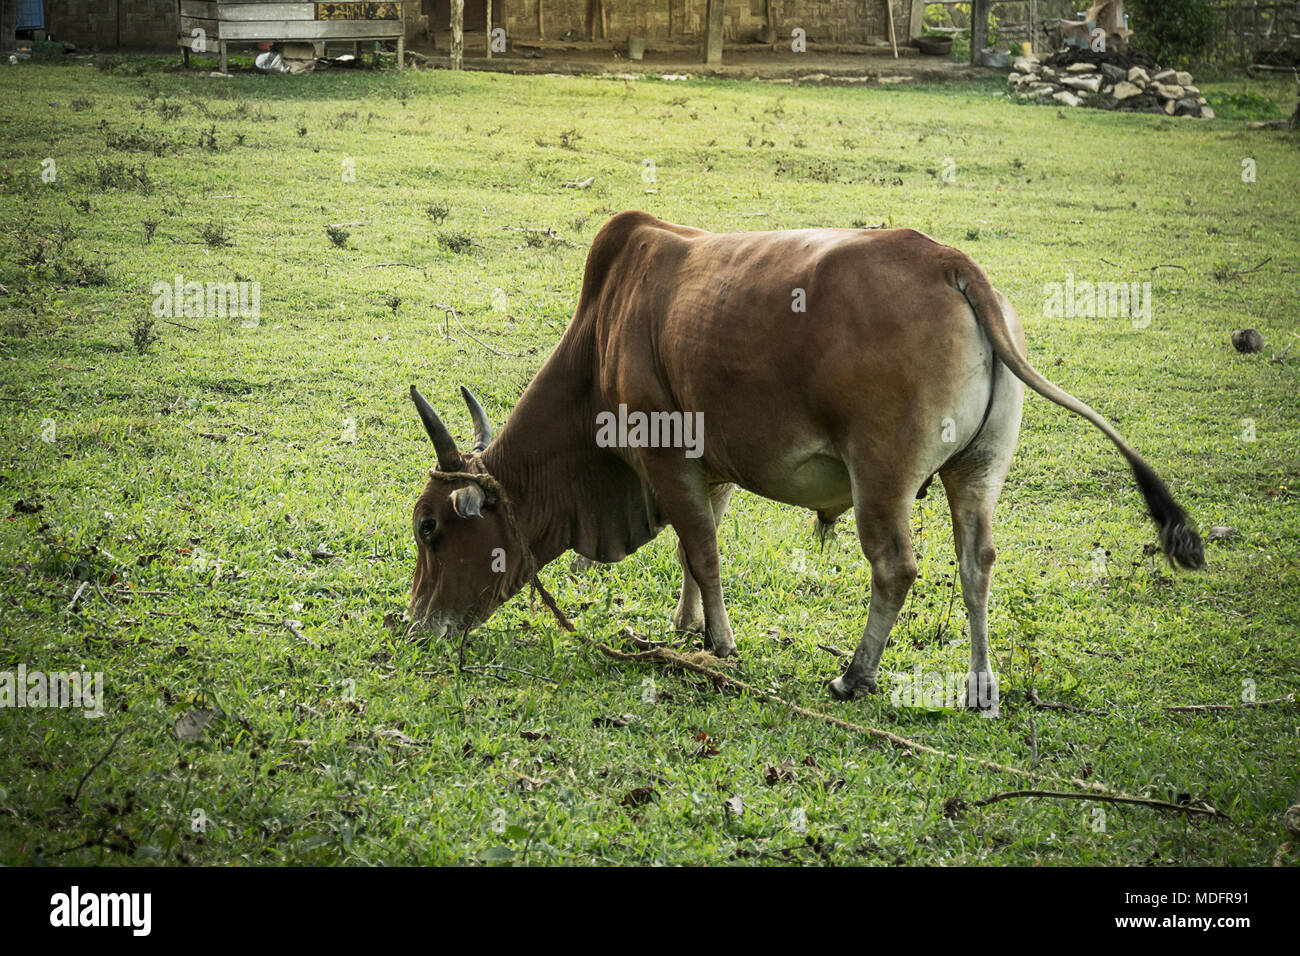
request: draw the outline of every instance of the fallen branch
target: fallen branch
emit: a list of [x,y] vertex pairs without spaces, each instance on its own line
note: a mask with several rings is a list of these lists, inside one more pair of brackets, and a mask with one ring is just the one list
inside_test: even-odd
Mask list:
[[1255,266],[1249,269],[1243,270],[1235,270],[1229,274],[1229,278],[1237,278],[1258,272],[1273,258],[1270,256],[1262,260]]
[[654,641],[643,638],[637,635],[628,628],[623,628],[622,636],[635,646],[641,649],[646,650],[667,646],[667,642],[661,641]]
[[70,805],[75,805],[84,785],[93,773],[107,758],[113,751],[124,735],[131,729],[131,725],[127,724],[119,731],[103,754],[90,767],[80,779],[74,792],[68,801]]
[[[1165,801],[1116,793],[1110,794],[1095,794],[1067,791],[1027,789],[1000,792],[971,803],[971,807],[980,807],[1004,800],[1019,798],[1040,798],[1082,800],[1146,806],[1166,810],[1229,819],[1226,814],[1206,802],[1199,805],[1174,803]],[[961,800],[953,805],[954,811],[960,811]]]
[[1163,710],[1172,713],[1233,711],[1233,710],[1258,708],[1296,703],[1296,694],[1292,693],[1285,696],[1261,701],[1250,701],[1237,704],[1195,704],[1167,706]]
[[484,665],[464,665],[459,669],[464,672],[477,673],[483,673],[487,676],[494,677],[504,681],[503,677],[489,672],[496,670],[513,672],[539,680],[555,684],[559,684],[557,680],[521,668],[500,664],[486,664]]
[[1041,700],[1035,687],[1030,687],[1029,692],[1029,699],[1034,706],[1044,709],[1059,710],[1083,714],[1091,716],[1107,716],[1106,712],[1088,709],[1067,703],[1047,702]]
[[475,342],[494,354],[504,357],[526,357],[536,349],[523,353],[515,353],[503,352],[482,341],[469,332],[460,320],[454,306],[447,304],[437,304],[437,308],[443,308],[445,315],[450,314],[462,331]]
[[89,580],[83,580],[76,590],[71,600],[65,609],[66,613],[72,611],[89,584]]
[[304,635],[300,629],[301,625],[301,621],[287,619],[283,621],[283,626],[297,639],[304,642],[315,649],[320,649],[320,645]]

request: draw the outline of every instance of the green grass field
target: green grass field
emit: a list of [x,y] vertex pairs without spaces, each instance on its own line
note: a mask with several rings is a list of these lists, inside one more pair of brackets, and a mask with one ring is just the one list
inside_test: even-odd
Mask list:
[[[1294,134],[1246,129],[1243,119],[1290,114],[1294,84],[1238,80],[1204,87],[1220,119],[1201,121],[1018,105],[1003,98],[1000,79],[962,87],[818,88],[760,83],[560,78],[426,72],[215,78],[147,61],[0,68],[0,515],[0,671],[102,671],[105,716],[90,720],[74,709],[0,708],[0,861],[7,863],[1270,864],[1287,838],[1281,814],[1299,799],[1300,712],[1294,704],[1186,714],[1165,707],[1275,699],[1300,689],[1300,422],[1296,391],[1300,333],[1299,144]],[[712,230],[832,226],[913,226],[971,253],[1020,310],[1037,367],[1111,418],[1162,475],[1202,528],[1230,525],[1240,536],[1208,545],[1208,570],[1174,574],[1148,552],[1155,534],[1119,456],[1092,427],[1041,399],[1029,398],[1016,462],[998,513],[991,632],[1003,697],[999,719],[875,698],[837,705],[824,692],[865,623],[869,576],[847,518],[824,553],[812,541],[810,515],[738,492],[721,530],[723,581],[741,656],[728,672],[794,702],[960,754],[1093,781],[1165,801],[1208,800],[1231,818],[1207,821],[1140,807],[1047,799],[1012,799],[948,817],[944,805],[1019,787],[1017,778],[892,748],[692,676],[601,659],[558,630],[541,604],[518,595],[469,643],[410,644],[398,626],[414,561],[409,515],[434,456],[405,393],[416,382],[465,443],[470,429],[456,386],[470,385],[499,424],[561,334],[576,303],[587,244],[609,215],[630,207]],[[884,658],[882,673],[965,672],[968,655],[944,496],[932,493],[913,512],[920,576]],[[585,633],[622,645],[621,631],[663,636],[680,579],[669,531],[623,563],[574,576],[560,559],[542,577]],[[1044,317],[1045,286],[1065,280],[1151,282],[1152,319]],[[260,318],[151,313],[155,284],[258,282]],[[1227,341],[1242,326],[1263,331],[1263,352],[1239,356]]]

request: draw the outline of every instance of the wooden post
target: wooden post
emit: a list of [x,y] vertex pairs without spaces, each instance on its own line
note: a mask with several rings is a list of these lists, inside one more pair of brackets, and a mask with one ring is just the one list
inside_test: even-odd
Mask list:
[[543,0],[537,0],[537,23],[538,39],[545,39],[543,8]]
[[493,54],[492,49],[492,0],[486,0],[486,46],[485,57],[490,60]]
[[589,0],[587,32],[589,40],[593,41],[598,38],[607,39],[606,16],[603,0]]
[[17,9],[16,3],[10,2],[0,2],[0,51],[7,53],[16,47]]
[[463,69],[463,38],[464,0],[451,0],[450,13],[451,25],[451,67],[454,71]]
[[987,46],[988,26],[988,19],[990,0],[973,0],[971,7],[971,46],[970,61],[972,65],[979,65],[979,53]]
[[404,69],[405,53],[405,32],[397,37],[396,46],[397,69]]
[[923,34],[923,18],[925,3],[920,0],[914,0],[911,4],[911,11],[909,25],[908,40],[909,44]]
[[892,0],[885,0],[887,10],[889,34],[893,53],[893,58],[897,59],[899,57],[892,4]]
[[1038,27],[1037,0],[1030,0],[1029,9],[1029,25],[1031,49],[1031,54],[1036,54],[1037,50],[1037,35]]
[[777,45],[777,38],[775,22],[774,0],[766,0],[766,18],[769,41],[774,52]]
[[706,24],[703,62],[707,64],[718,64],[722,63],[723,45],[724,13],[724,0],[707,0]]

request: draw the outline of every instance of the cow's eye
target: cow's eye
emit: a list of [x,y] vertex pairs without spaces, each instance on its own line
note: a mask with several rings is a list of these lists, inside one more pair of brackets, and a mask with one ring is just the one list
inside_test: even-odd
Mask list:
[[435,545],[440,535],[438,524],[435,518],[428,516],[419,521],[418,532],[421,539],[426,545],[431,547]]

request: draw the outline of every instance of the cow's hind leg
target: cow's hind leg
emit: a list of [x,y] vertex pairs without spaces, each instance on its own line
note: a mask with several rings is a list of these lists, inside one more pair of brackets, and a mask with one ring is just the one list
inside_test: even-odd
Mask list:
[[998,701],[996,677],[991,668],[988,629],[988,603],[992,569],[996,555],[992,537],[992,516],[1010,460],[1010,448],[1004,457],[982,458],[970,465],[954,467],[941,473],[950,506],[963,600],[968,614],[971,648],[966,699],[958,702],[996,714]]
[[[678,605],[673,617],[673,627],[677,632],[704,631],[704,610],[699,587],[690,571],[685,551],[679,538],[677,549],[678,558],[683,574],[683,578]],[[715,532],[727,507],[734,488],[733,484],[725,483],[712,486],[709,491],[710,502]]]
[[950,505],[963,601],[967,610],[971,648],[966,698],[957,703],[995,710],[997,701],[996,679],[991,667],[988,634],[988,602],[992,569],[996,555],[991,532],[993,510],[1000,487],[989,488],[983,481],[974,480],[957,472],[950,471],[942,474]]
[[917,574],[917,569],[911,545],[909,522],[911,505],[916,489],[872,501],[860,500],[855,482],[856,521],[861,547],[872,567],[871,592],[867,622],[860,642],[846,671],[828,684],[831,694],[841,701],[877,691],[876,678],[880,661],[891,631]]
[[959,459],[940,472],[950,506],[963,600],[968,614],[971,648],[966,697],[957,703],[977,707],[987,714],[997,714],[997,682],[991,666],[988,627],[988,604],[992,569],[996,554],[992,537],[992,516],[1015,452],[1024,391],[1003,367],[999,367],[996,399],[978,439]]

